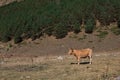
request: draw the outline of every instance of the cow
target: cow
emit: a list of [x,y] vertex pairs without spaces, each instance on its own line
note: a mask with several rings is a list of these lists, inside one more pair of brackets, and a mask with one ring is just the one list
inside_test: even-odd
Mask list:
[[78,66],[80,64],[79,61],[80,63],[80,58],[89,58],[90,62],[89,60],[89,64],[92,64],[92,49],[89,48],[85,49],[78,50],[74,49],[70,48],[72,49],[69,49],[68,54],[70,55],[74,55],[76,58],[78,62]]

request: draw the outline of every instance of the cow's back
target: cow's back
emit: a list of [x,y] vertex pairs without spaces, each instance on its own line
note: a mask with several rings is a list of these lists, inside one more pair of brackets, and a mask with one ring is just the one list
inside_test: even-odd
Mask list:
[[89,56],[89,54],[90,56],[92,52],[91,49],[87,48],[89,49],[85,49],[79,50],[80,52],[79,51],[80,57],[81,57],[85,58]]

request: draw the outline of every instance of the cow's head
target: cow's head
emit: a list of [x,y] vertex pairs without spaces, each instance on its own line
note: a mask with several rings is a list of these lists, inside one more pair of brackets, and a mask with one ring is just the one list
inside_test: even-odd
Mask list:
[[70,50],[69,48],[68,54],[71,55],[72,55],[74,50],[71,48]]

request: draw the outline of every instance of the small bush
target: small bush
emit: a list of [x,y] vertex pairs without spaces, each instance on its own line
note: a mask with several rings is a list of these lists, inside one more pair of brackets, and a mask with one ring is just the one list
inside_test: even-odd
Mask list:
[[5,33],[4,32],[1,36],[1,41],[3,42],[7,42],[11,40],[11,38],[9,34]]
[[32,35],[31,38],[33,40],[37,39],[37,35]]
[[86,23],[85,30],[86,33],[92,33],[94,29],[95,25],[94,26],[95,23],[93,19],[88,19]]
[[53,34],[57,39],[62,38],[63,38],[67,35],[68,31],[69,30],[65,27],[67,26],[62,25],[64,24],[59,23],[55,25]]
[[1,39],[2,42],[7,42],[11,40],[11,38],[10,37],[6,35],[7,36],[2,36]]
[[53,31],[53,27],[50,26],[50,27],[45,30],[45,33],[49,36],[51,36]]
[[74,33],[76,33],[76,34],[80,32],[81,30],[81,29],[79,24],[75,24],[73,28]]
[[14,43],[16,44],[22,42],[22,38],[20,34],[16,34],[14,38]]

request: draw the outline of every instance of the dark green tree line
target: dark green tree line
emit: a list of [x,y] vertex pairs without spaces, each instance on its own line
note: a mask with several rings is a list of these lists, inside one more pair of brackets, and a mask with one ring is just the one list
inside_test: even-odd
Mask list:
[[19,2],[14,2],[5,6],[0,7],[0,40],[4,42],[11,41],[9,40],[14,39],[15,43],[21,42],[22,40],[26,39],[31,38],[34,40],[37,38],[41,37],[43,34],[52,35],[56,37],[57,38],[62,38],[66,36],[68,32],[72,31],[76,33],[79,33],[81,30],[81,26],[84,26],[86,34],[87,33],[92,33],[95,27],[95,21],[98,19],[102,26],[103,25],[108,25],[112,22],[117,22],[119,28],[120,26],[120,0],[27,0]]

